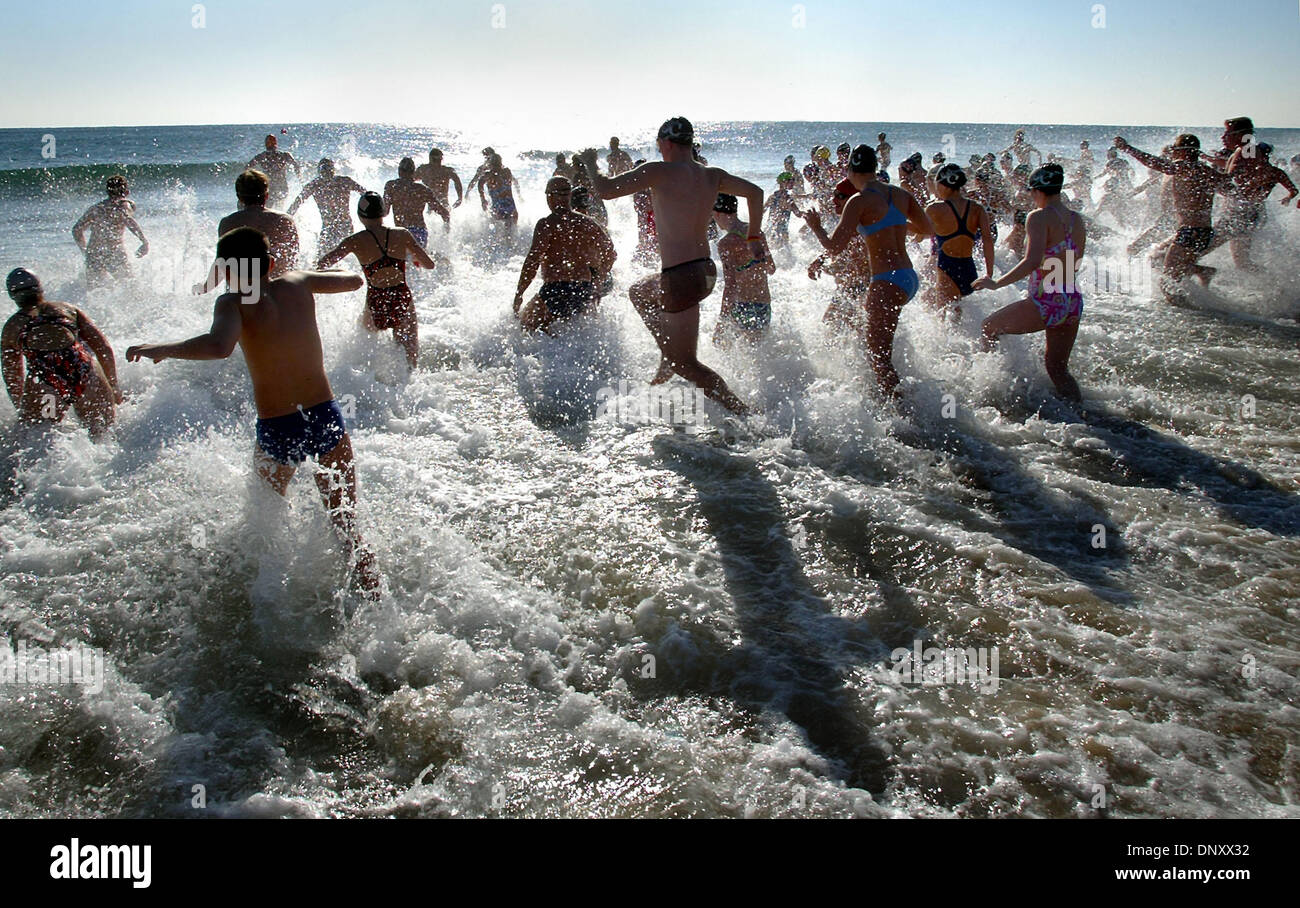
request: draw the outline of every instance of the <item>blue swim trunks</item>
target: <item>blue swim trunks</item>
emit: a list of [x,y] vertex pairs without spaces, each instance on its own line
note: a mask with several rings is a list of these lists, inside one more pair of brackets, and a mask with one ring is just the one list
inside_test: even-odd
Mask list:
[[767,328],[771,322],[771,302],[744,302],[738,301],[733,304],[732,317],[737,326],[745,330],[758,331]]
[[412,236],[422,248],[427,248],[428,238],[428,231],[426,226],[412,226],[406,228]]
[[284,465],[300,464],[309,457],[319,457],[334,449],[347,435],[342,413],[334,399],[291,414],[257,421],[256,434],[258,447],[272,459]]

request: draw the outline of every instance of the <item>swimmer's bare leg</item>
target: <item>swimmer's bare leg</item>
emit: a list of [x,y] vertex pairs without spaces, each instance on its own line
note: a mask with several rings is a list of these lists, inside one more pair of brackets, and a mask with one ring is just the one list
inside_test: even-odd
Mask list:
[[353,449],[346,433],[340,443],[319,458],[320,469],[316,471],[314,478],[336,533],[345,547],[346,555],[354,569],[353,582],[359,589],[372,597],[377,596],[380,586],[380,578],[376,567],[374,554],[364,543],[356,524],[356,482]]
[[405,350],[409,368],[413,370],[417,367],[419,350],[418,329],[418,323],[415,315],[411,314],[409,318],[405,318],[394,329],[394,337],[397,343]]
[[92,439],[98,440],[103,437],[115,420],[116,412],[115,396],[97,363],[93,376],[88,383],[84,394],[74,401],[72,406],[82,424],[86,426]]
[[519,317],[522,329],[532,332],[544,329],[551,321],[550,313],[546,306],[541,303],[539,295],[535,295],[520,308]]
[[636,310],[651,333],[661,351],[661,360],[656,374],[651,383],[653,385],[661,384],[669,380],[675,373],[665,354],[661,278],[655,274],[635,282],[629,289],[629,296]]
[[730,389],[718,374],[700,362],[697,357],[699,322],[699,305],[677,313],[662,313],[661,320],[667,337],[661,344],[661,350],[672,371],[701,388],[707,396],[733,412],[743,416],[749,414],[749,409]]
[[258,474],[275,492],[283,497],[286,493],[288,485],[296,472],[296,467],[290,464],[283,464],[273,459],[258,444],[255,448],[255,468]]

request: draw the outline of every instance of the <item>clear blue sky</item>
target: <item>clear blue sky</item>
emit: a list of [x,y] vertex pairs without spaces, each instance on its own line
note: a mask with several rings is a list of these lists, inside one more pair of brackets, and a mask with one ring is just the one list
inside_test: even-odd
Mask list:
[[193,28],[193,0],[74,0],[57,4],[57,17],[47,3],[6,4],[0,126],[144,125],[267,122],[358,121],[479,127],[501,123],[555,136],[598,124],[645,124],[678,112],[699,120],[933,121],[1212,125],[1231,115],[1252,115],[1260,126],[1299,127],[1300,4],[1295,0],[938,0],[808,0],[801,4],[763,0],[442,0],[207,0],[204,28]]

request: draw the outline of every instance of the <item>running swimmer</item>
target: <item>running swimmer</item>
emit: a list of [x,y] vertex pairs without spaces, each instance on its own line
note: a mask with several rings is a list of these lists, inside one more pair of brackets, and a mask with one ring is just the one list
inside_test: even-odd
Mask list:
[[1046,339],[1045,366],[1059,395],[1073,401],[1081,401],[1080,389],[1068,370],[1068,361],[1076,338],[1084,301],[1076,286],[1076,265],[1085,253],[1087,228],[1082,216],[1066,208],[1061,199],[1065,171],[1059,165],[1049,164],[1034,171],[1028,182],[1036,210],[1029,213],[1026,224],[1028,248],[1024,258],[1001,278],[983,277],[975,282],[976,290],[996,290],[1028,277],[1028,296],[997,311],[985,319],[982,328],[984,350],[993,351],[1000,336],[1010,334],[1026,334],[1044,330]]
[[5,288],[19,310],[7,320],[0,335],[0,354],[5,388],[22,422],[61,421],[70,405],[93,438],[101,438],[115,419],[116,405],[122,402],[112,348],[103,334],[83,311],[69,304],[45,300],[40,280],[27,269],[17,268],[8,275]]
[[[463,201],[464,189],[460,179],[454,169],[442,163],[444,155],[442,149],[430,149],[428,163],[420,165],[416,170],[415,178],[433,191],[434,195],[443,206],[449,208],[459,207]],[[449,184],[454,184],[457,194],[457,201],[449,206]]]
[[919,280],[906,249],[909,224],[918,236],[931,236],[936,231],[918,201],[907,190],[879,183],[876,153],[869,145],[859,145],[853,150],[850,160],[850,180],[859,192],[848,200],[834,234],[828,237],[815,210],[803,213],[810,228],[824,248],[834,255],[843,252],[856,234],[864,237],[867,243],[872,273],[866,296],[866,322],[863,330],[872,366],[882,393],[889,399],[897,401],[900,378],[892,362],[893,342],[902,307],[915,296],[919,288]]
[[322,225],[318,246],[321,250],[333,248],[353,231],[349,202],[351,193],[364,193],[366,189],[350,177],[337,175],[333,161],[323,158],[318,164],[318,177],[307,184],[288,208],[287,214],[292,216],[307,199],[314,198],[320,213]]
[[[539,220],[535,227],[531,246],[523,264],[514,301],[514,311],[526,331],[547,330],[556,320],[568,320],[594,311],[617,255],[609,236],[601,226],[588,216],[575,212],[571,206],[572,184],[562,176],[550,179],[546,186],[546,199],[551,214]],[[540,293],[524,306],[524,295],[540,269],[543,282]]]
[[760,254],[756,256],[747,240],[748,226],[738,218],[738,199],[733,195],[719,193],[713,209],[715,221],[722,235],[717,244],[719,256],[723,267],[724,289],[721,309],[713,337],[716,344],[725,346],[737,335],[754,344],[763,337],[771,323],[771,298],[767,278],[777,270],[765,240],[760,239]]
[[143,231],[134,217],[135,205],[129,198],[129,186],[124,176],[112,176],[106,182],[107,198],[90,207],[72,228],[74,239],[85,255],[86,277],[89,286],[99,285],[109,278],[130,276],[129,260],[123,244],[123,234],[127,229],[141,241],[135,256],[142,257],[148,253],[149,245]]
[[350,292],[362,286],[361,276],[337,272],[290,271],[272,280],[272,256],[267,238],[252,228],[240,228],[222,236],[216,247],[217,260],[249,263],[243,269],[256,268],[261,277],[258,293],[250,298],[241,288],[218,296],[209,332],[178,343],[136,345],[127,349],[127,361],[176,359],[191,360],[226,359],[239,345],[250,376],[257,413],[255,463],[258,474],[282,496],[298,466],[313,457],[323,469],[314,476],[326,510],[343,545],[355,587],[377,596],[380,582],[372,554],[364,544],[356,520],[357,501],[353,449],[326,374],[313,294]]
[[1210,247],[1210,251],[1228,242],[1234,263],[1240,269],[1258,271],[1263,267],[1250,262],[1250,252],[1255,232],[1265,223],[1265,203],[1275,187],[1280,184],[1288,191],[1287,197],[1280,200],[1281,205],[1286,206],[1297,197],[1297,188],[1285,171],[1271,164],[1269,159],[1273,149],[1272,144],[1260,142],[1256,145],[1239,147],[1229,161],[1226,171],[1234,180],[1235,192],[1227,197],[1218,233]]
[[699,303],[711,293],[716,280],[716,267],[710,257],[706,230],[719,192],[745,197],[751,222],[746,240],[753,259],[761,256],[761,223],[764,195],[761,188],[715,167],[704,167],[695,162],[692,151],[693,127],[685,118],[675,117],[665,122],[658,131],[657,146],[664,161],[647,163],[618,177],[607,178],[596,173],[595,150],[586,151],[578,158],[602,198],[616,198],[647,189],[651,192],[663,273],[636,281],[628,294],[659,347],[662,361],[655,382],[667,381],[674,373],[702,388],[705,394],[731,411],[744,415],[749,411],[719,375],[698,360]]
[[611,137],[608,154],[606,160],[606,166],[610,175],[615,177],[632,169],[633,162],[629,154],[620,148],[618,137]]
[[428,231],[424,216],[425,209],[431,210],[442,218],[446,230],[450,231],[450,213],[446,206],[429,186],[415,181],[415,167],[413,159],[406,157],[399,162],[398,178],[386,182],[382,199],[385,214],[391,210],[395,225],[409,232],[423,249],[428,247]]
[[[504,167],[500,156],[494,153],[488,160],[487,168],[478,185],[481,203],[484,210],[489,212],[493,221],[508,224],[512,229],[518,222],[518,212],[512,189],[519,190],[518,182],[510,170]],[[485,189],[491,200],[490,208],[488,198],[484,196]]]
[[288,168],[292,167],[296,175],[301,175],[300,164],[287,152],[278,151],[278,138],[268,134],[265,138],[265,150],[249,161],[246,170],[256,170],[266,175],[269,183],[268,204],[274,208],[282,204],[289,194],[288,179]]
[[363,229],[344,240],[341,244],[320,258],[317,268],[324,270],[351,254],[361,263],[368,287],[362,324],[370,331],[393,330],[395,340],[405,350],[409,367],[415,369],[418,359],[418,323],[412,294],[406,279],[407,263],[431,269],[436,265],[422,245],[410,231],[400,228],[391,229],[383,227],[384,199],[374,192],[367,192],[359,199],[357,210]]
[[[1207,286],[1216,269],[1198,264],[1198,259],[1211,248],[1214,238],[1211,220],[1214,195],[1218,193],[1227,194],[1232,192],[1232,177],[1198,161],[1200,143],[1196,136],[1182,133],[1172,144],[1169,159],[1157,157],[1132,147],[1121,137],[1114,138],[1115,147],[1131,155],[1149,169],[1170,175],[1174,178],[1171,188],[1178,227],[1173,243],[1169,246],[1164,265],[1167,276],[1174,283],[1191,273]],[[1184,297],[1172,288],[1165,286],[1165,299],[1172,304],[1182,304]]]
[[951,310],[957,318],[961,313],[960,300],[971,294],[978,272],[972,253],[978,236],[981,240],[986,276],[992,276],[994,265],[994,235],[990,218],[982,205],[966,197],[962,190],[967,180],[965,173],[957,164],[946,164],[934,175],[938,199],[924,210],[936,229],[934,240],[937,256],[937,280],[930,298],[932,305],[941,311]]
[[[240,227],[249,227],[265,235],[272,249],[272,278],[280,277],[296,266],[299,255],[299,239],[295,223],[289,215],[266,208],[269,186],[267,175],[255,170],[242,172],[235,182],[235,190],[241,209],[219,221],[218,238]],[[207,279],[193,288],[196,295],[204,294],[218,286],[227,277],[219,259],[210,270]]]

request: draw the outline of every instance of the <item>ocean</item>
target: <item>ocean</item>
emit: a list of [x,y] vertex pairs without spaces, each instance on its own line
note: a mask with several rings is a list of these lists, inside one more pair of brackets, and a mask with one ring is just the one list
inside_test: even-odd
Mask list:
[[[1238,817],[1299,815],[1300,389],[1296,209],[1272,204],[1253,251],[1262,271],[1235,270],[1225,248],[1206,258],[1221,274],[1177,311],[1162,302],[1123,249],[1153,218],[1144,202],[1088,251],[1111,275],[1090,287],[1071,367],[1086,396],[1082,409],[1056,401],[1042,366],[1042,335],[1005,339],[996,354],[978,353],[979,320],[1023,294],[1023,286],[970,297],[961,323],[941,323],[919,299],[905,307],[894,352],[912,414],[882,405],[861,351],[821,321],[834,285],[804,273],[820,248],[801,231],[772,281],[774,328],[759,349],[714,349],[719,291],[702,305],[701,356],[765,415],[737,428],[677,382],[668,387],[688,426],[642,405],[658,352],[627,300],[636,236],[631,200],[609,201],[617,285],[593,323],[555,338],[522,338],[509,313],[515,284],[556,151],[517,137],[366,124],[264,125],[0,130],[0,271],[26,265],[43,278],[49,296],[84,306],[114,344],[126,400],[111,438],[96,445],[75,425],[19,430],[7,399],[0,413],[0,816]],[[357,458],[362,530],[376,550],[389,595],[348,617],[338,548],[309,478],[299,475],[284,502],[254,481],[251,390],[241,361],[124,364],[129,344],[184,339],[209,327],[212,299],[189,294],[211,259],[217,220],[234,209],[233,180],[269,131],[313,173],[319,157],[377,190],[407,154],[421,164],[434,144],[467,182],[490,143],[522,182],[516,246],[490,250],[477,200],[454,210],[451,234],[430,226],[443,268],[415,277],[422,364],[408,379],[393,341],[360,330],[361,292],[318,300],[328,373],[349,418]],[[1183,129],[1146,127],[741,122],[698,124],[705,156],[770,190],[784,155],[888,133],[895,163],[915,150],[957,159],[1005,147],[1019,126],[1041,151],[1074,157],[1085,138],[1100,161],[1115,134],[1153,153]],[[87,294],[70,228],[114,172],[127,174],[151,248],[129,283]],[[1280,163],[1300,148],[1300,130],[1259,130]],[[305,254],[313,261],[320,217],[310,202],[297,214]],[[54,653],[77,653],[83,677],[41,675]],[[650,129],[621,137],[633,157],[652,157]],[[1216,148],[1219,128],[1190,128]]]

